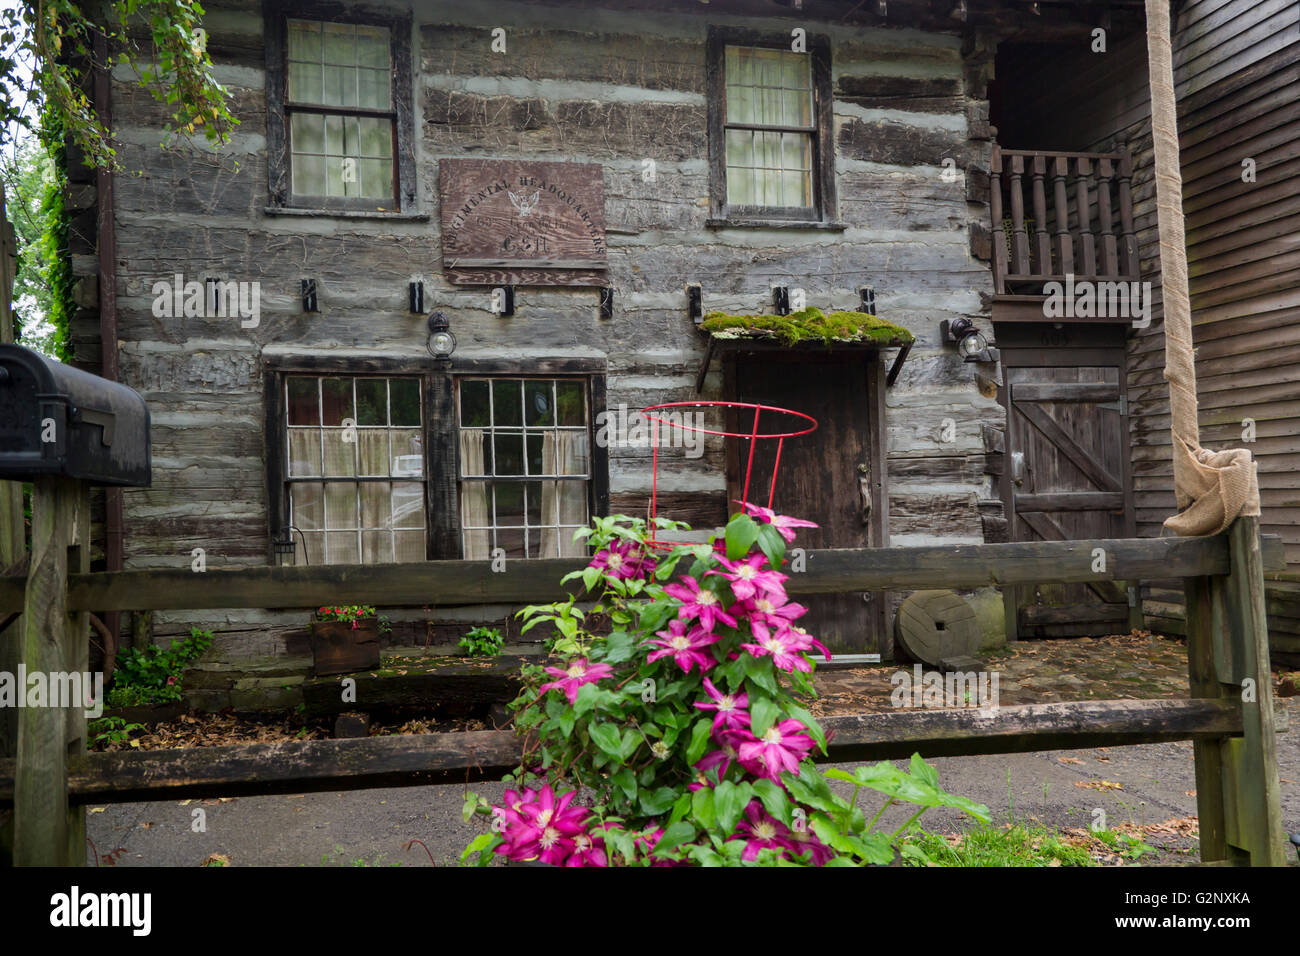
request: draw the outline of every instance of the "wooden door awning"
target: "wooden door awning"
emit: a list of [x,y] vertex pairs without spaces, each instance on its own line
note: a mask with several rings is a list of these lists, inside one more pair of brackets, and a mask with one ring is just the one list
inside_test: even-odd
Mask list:
[[889,348],[899,348],[886,379],[886,386],[893,384],[915,340],[913,334],[904,328],[864,312],[842,311],[827,313],[812,307],[785,315],[731,315],[718,312],[707,314],[697,328],[706,338],[706,350],[696,377],[695,392],[700,393],[714,354],[720,350],[780,353],[786,355],[805,356],[811,361],[830,352],[859,352],[872,355]]

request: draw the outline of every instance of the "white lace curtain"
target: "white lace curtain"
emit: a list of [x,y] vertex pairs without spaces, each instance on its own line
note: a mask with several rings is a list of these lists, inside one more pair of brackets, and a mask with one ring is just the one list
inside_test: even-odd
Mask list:
[[[539,534],[539,557],[576,556],[583,554],[582,544],[572,541],[573,528],[556,528],[556,524],[583,525],[587,522],[587,482],[580,480],[529,482],[527,494],[541,494],[540,508],[542,528],[530,530],[530,534]],[[469,480],[461,484],[461,516],[465,559],[484,560],[491,557],[492,537],[488,528],[492,523],[488,481]],[[544,433],[542,450],[544,471],[560,474],[585,475],[588,467],[587,433],[582,431],[558,431]],[[461,476],[483,475],[485,470],[484,429],[462,429],[460,433]]]

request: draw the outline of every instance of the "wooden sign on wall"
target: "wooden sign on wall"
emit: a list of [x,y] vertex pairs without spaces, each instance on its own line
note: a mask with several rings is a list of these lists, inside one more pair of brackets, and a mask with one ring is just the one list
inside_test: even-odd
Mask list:
[[444,275],[455,284],[486,284],[600,286],[607,284],[602,166],[595,164],[472,159],[443,159],[439,162]]

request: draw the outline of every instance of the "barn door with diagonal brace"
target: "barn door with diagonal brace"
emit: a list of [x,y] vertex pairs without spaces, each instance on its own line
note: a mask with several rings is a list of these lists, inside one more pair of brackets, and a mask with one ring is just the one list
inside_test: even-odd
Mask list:
[[[1005,370],[1008,423],[1004,488],[1012,541],[1122,538],[1133,535],[1132,497],[1128,490],[1128,423],[1122,359],[1116,364],[1045,367],[1014,367],[1015,352]],[[1020,637],[1055,637],[1127,633],[1130,619],[1130,595],[1126,584],[1101,579],[1087,584],[1043,584],[1015,588],[1016,635]]]

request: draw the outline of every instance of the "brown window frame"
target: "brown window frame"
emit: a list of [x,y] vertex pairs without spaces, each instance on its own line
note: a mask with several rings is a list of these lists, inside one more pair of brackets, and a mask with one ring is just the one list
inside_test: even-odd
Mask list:
[[[289,0],[264,0],[269,211],[290,210],[408,214],[416,213],[411,34],[412,22],[410,15],[400,16],[363,6],[345,7],[333,2],[293,2]],[[392,93],[389,110],[296,103],[288,100],[288,19],[378,27],[389,29],[392,72]],[[293,192],[290,156],[290,119],[294,112],[349,116],[389,118],[393,127],[393,196],[386,200],[371,197],[337,197],[302,195]]]
[[292,376],[325,376],[415,378],[421,381],[421,392],[426,520],[426,560],[463,558],[460,500],[459,420],[459,378],[494,378],[583,379],[587,384],[590,473],[588,496],[589,517],[609,515],[610,491],[608,448],[596,444],[596,416],[606,408],[606,363],[587,358],[519,360],[505,359],[454,359],[452,370],[438,369],[416,358],[363,358],[315,354],[265,356],[262,364],[268,519],[266,552],[268,564],[276,564],[273,543],[286,526],[288,514],[288,427],[285,379]]
[[791,128],[787,131],[811,132],[812,140],[812,197],[815,205],[808,207],[762,206],[731,206],[727,200],[726,135],[728,128],[756,128],[749,124],[727,124],[725,63],[727,45],[790,51],[790,34],[761,33],[742,29],[714,26],[709,29],[706,44],[711,226],[837,225],[833,112],[833,92],[831,82],[831,48],[829,38],[822,35],[807,35],[807,54],[811,59],[813,106],[812,128]]

